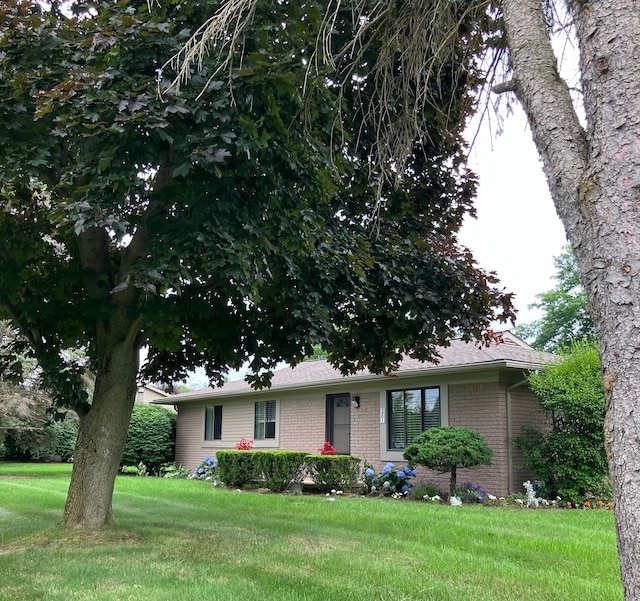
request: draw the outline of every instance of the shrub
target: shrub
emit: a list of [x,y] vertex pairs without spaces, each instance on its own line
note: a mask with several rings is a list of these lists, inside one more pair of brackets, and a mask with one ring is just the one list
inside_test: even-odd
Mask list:
[[529,376],[530,385],[540,400],[541,407],[549,413],[551,424],[550,431],[539,431],[532,428],[523,429],[523,436],[514,441],[522,451],[526,464],[543,483],[543,495],[548,498],[561,497],[578,503],[591,493],[596,496],[605,495],[608,487],[608,469],[604,441],[605,400],[597,345],[583,341],[575,344],[563,353],[560,360]]
[[297,483],[301,482],[305,469],[305,462],[307,455],[305,452],[288,451],[255,451],[254,454],[255,467],[260,483],[269,489],[275,492],[282,492],[288,489]]
[[191,470],[185,466],[176,466],[175,463],[168,463],[161,467],[161,473],[163,478],[172,479],[188,479],[192,474]]
[[413,442],[407,446],[403,454],[404,458],[412,465],[421,465],[445,473],[450,473],[450,496],[455,495],[457,468],[467,468],[483,464],[491,464],[493,453],[480,434],[472,430],[465,428],[447,426],[429,429],[416,436]]
[[416,472],[410,467],[396,469],[395,464],[388,462],[378,475],[371,466],[365,468],[364,479],[365,492],[370,493],[376,493],[386,495],[406,495],[413,485],[409,479],[416,476]]
[[121,460],[121,466],[143,463],[150,472],[158,474],[162,465],[172,461],[174,457],[175,423],[175,414],[161,406],[142,403],[136,403],[134,407],[123,453]]
[[55,422],[51,427],[54,434],[55,442],[53,449],[53,455],[60,456],[62,460],[67,461],[73,458],[78,433],[79,423],[78,417],[72,412],[68,412],[64,420]]
[[315,485],[319,487],[322,491],[341,490],[349,490],[354,487],[357,482],[360,469],[360,458],[355,457],[348,455],[324,455],[308,454],[306,460],[307,470]]
[[489,497],[489,493],[479,486],[476,486],[469,482],[456,487],[453,495],[460,499],[465,503],[484,503]]
[[254,451],[249,452],[238,450],[219,450],[216,454],[218,461],[218,472],[220,479],[224,485],[233,488],[241,488],[244,486],[254,484],[258,481],[259,476],[256,468],[255,455]]
[[443,496],[438,486],[434,484],[425,483],[416,485],[412,488],[411,492],[412,496],[415,500],[422,500],[426,497],[430,499],[436,497],[441,497]]
[[[218,473],[217,475],[218,460],[207,455],[200,464],[189,477],[200,480],[210,481],[214,486],[218,486]],[[171,478],[175,476],[167,476]]]

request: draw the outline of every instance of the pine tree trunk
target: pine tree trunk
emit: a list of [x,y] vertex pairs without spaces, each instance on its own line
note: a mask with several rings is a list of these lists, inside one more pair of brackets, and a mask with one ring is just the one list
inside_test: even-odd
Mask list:
[[65,524],[71,528],[94,530],[113,522],[112,499],[115,481],[126,438],[136,393],[136,381],[139,365],[138,348],[131,343],[127,335],[104,340],[105,347],[96,377],[95,390],[90,411],[80,418],[80,428],[74,456],[73,470],[64,513]]
[[587,121],[586,129],[581,127],[571,102],[566,84],[558,76],[540,0],[503,0],[505,21],[515,78],[516,95],[525,109],[558,213],[562,220],[573,248],[599,341],[607,406],[605,436],[613,489],[619,557],[626,601],[640,599],[640,429],[640,208],[640,79],[637,72],[640,55],[640,13],[634,2],[623,0],[574,1],[569,4],[576,26],[580,47],[580,67]]

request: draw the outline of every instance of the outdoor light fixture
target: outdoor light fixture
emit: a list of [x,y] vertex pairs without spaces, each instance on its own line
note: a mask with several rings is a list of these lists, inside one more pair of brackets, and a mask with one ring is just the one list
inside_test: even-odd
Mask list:
[[352,396],[351,399],[350,404],[351,408],[359,408],[360,406],[360,397],[358,396]]

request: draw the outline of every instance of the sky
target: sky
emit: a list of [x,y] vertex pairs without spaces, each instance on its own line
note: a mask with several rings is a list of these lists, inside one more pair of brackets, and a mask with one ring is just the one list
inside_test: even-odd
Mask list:
[[[470,154],[470,165],[479,178],[479,187],[476,201],[477,219],[467,217],[459,236],[460,243],[471,249],[478,264],[487,271],[495,271],[501,282],[500,286],[515,294],[514,303],[518,311],[517,323],[528,323],[540,317],[540,310],[527,308],[536,301],[536,296],[555,287],[553,258],[559,254],[567,243],[563,227],[553,205],[539,158],[523,113],[519,106],[514,106],[513,114],[506,117],[502,126],[503,133],[496,135],[485,118]],[[469,129],[475,132],[477,125]]]

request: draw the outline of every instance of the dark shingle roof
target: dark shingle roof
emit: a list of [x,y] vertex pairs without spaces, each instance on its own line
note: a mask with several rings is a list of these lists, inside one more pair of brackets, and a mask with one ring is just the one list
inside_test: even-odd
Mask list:
[[[396,373],[400,376],[418,372],[433,372],[458,369],[462,371],[470,371],[484,367],[510,367],[524,369],[534,369],[554,359],[554,355],[537,351],[520,339],[509,332],[503,332],[503,343],[482,347],[474,343],[468,343],[458,339],[452,340],[450,346],[438,349],[441,357],[437,364],[424,362],[408,357],[402,360]],[[345,381],[359,381],[376,379],[385,377],[362,370],[350,376],[344,376],[325,359],[306,361],[294,367],[285,367],[274,372],[270,390],[287,389]],[[184,393],[171,397],[171,401],[180,402],[211,396],[234,395],[253,391],[245,379],[226,383],[220,387],[206,389]]]

